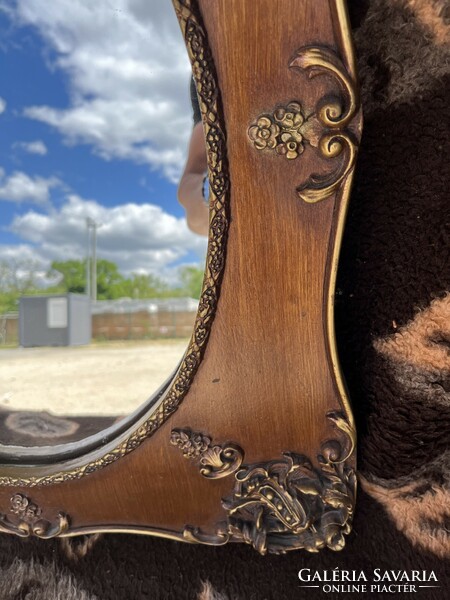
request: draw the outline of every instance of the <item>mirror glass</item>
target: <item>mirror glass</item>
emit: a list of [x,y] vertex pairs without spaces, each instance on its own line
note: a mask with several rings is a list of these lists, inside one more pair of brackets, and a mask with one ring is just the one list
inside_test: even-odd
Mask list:
[[[172,1],[124,0],[57,0],[5,0],[0,7],[2,85],[0,98],[0,444],[30,447],[58,445],[76,442],[112,426],[141,407],[178,366],[192,332],[204,270],[207,230],[187,222],[185,206],[178,201],[178,190],[193,132],[193,104],[191,100],[191,69]],[[203,139],[200,166],[191,183],[198,189],[207,169]],[[207,203],[202,197],[200,203],[207,215]],[[184,204],[191,210],[190,198]]]

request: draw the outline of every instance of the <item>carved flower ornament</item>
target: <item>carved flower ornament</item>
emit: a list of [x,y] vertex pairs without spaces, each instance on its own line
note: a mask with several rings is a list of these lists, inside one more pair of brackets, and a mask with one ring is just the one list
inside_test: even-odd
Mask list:
[[15,494],[11,499],[11,511],[15,514],[20,516],[25,522],[30,523],[37,519],[41,513],[41,509],[36,505],[30,502],[28,498],[20,494]]
[[226,513],[227,521],[219,525],[215,533],[204,533],[197,528],[186,526],[182,536],[186,541],[220,545],[232,540],[248,543],[263,555],[268,552],[283,554],[289,550],[303,548],[312,553],[326,547],[335,550],[341,550],[345,544],[344,536],[350,532],[355,500],[356,478],[353,466],[347,462],[355,450],[355,432],[353,426],[342,412],[331,412],[326,415],[344,435],[344,439],[330,439],[323,444],[315,465],[307,456],[286,451],[281,458],[266,462],[243,465],[244,451],[234,443],[213,444],[210,437],[188,429],[176,429],[171,432],[171,443],[182,451],[184,456],[197,461],[201,476],[211,479],[225,477],[234,474],[234,489],[221,503]]
[[255,117],[256,122],[252,122],[247,131],[249,140],[258,151],[271,151],[290,160],[296,159],[304,151],[306,143],[319,150],[321,157],[328,159],[335,159],[341,157],[336,167],[327,174],[311,173],[307,180],[296,188],[297,195],[306,203],[315,203],[330,197],[337,192],[344,181],[353,171],[358,146],[359,132],[358,115],[360,103],[355,82],[353,76],[337,53],[326,47],[305,46],[297,51],[288,66],[296,71],[307,73],[310,79],[325,74],[332,77],[340,92],[337,97],[324,96],[317,102],[315,108],[306,108],[296,101],[292,101],[285,106],[278,106],[268,113]]
[[305,121],[300,103],[292,102],[285,107],[276,108],[272,115],[264,115],[258,118],[255,125],[254,123],[248,130],[249,137],[253,141],[255,148],[259,150],[268,149],[275,149],[278,154],[283,155],[290,160],[294,159],[304,151],[303,138],[300,130]]
[[7,514],[0,514],[0,532],[12,533],[22,537],[34,536],[43,539],[49,539],[60,535],[66,532],[69,528],[69,520],[68,516],[61,512],[57,514],[56,518],[53,523],[41,518],[42,512],[40,507],[23,494],[17,493],[10,498],[10,512],[17,516],[11,519]]
[[211,442],[210,438],[199,433],[194,433],[183,431],[177,431],[172,434],[171,441],[172,444],[178,446],[186,458],[195,458],[200,457],[209,449]]
[[280,130],[279,126],[271,121],[271,118],[267,116],[260,116],[255,125],[251,126],[249,130],[249,135],[255,146],[259,151],[266,148],[273,149],[277,146],[277,137],[279,136]]

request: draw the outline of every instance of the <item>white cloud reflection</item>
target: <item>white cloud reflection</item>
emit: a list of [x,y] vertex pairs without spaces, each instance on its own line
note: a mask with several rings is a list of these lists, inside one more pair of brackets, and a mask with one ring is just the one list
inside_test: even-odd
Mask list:
[[138,0],[98,0],[94,2],[83,0],[59,0],[53,3],[46,0],[9,0],[9,13],[16,23],[35,26],[50,49],[50,66],[61,70],[67,77],[70,89],[70,105],[64,108],[47,105],[29,106],[25,109],[25,115],[50,125],[58,130],[69,144],[89,144],[97,154],[106,159],[119,158],[147,164],[153,169],[159,169],[170,181],[176,181],[183,166],[187,143],[192,125],[189,91],[190,66],[171,0],[158,1]]

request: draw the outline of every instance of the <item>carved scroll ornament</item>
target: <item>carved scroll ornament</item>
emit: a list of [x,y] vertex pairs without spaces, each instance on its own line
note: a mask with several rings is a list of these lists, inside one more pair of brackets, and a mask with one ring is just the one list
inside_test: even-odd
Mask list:
[[180,448],[186,458],[198,459],[201,475],[207,478],[221,478],[233,473],[239,468],[242,463],[244,456],[243,450],[234,444],[229,444],[221,446],[217,445],[212,445],[211,438],[198,433],[194,433],[189,430],[172,430],[171,439],[171,443]]
[[[248,543],[262,554],[271,553],[282,554],[290,550],[302,548],[310,552],[316,552],[325,547],[335,550],[341,550],[345,544],[344,536],[350,532],[355,502],[356,478],[354,469],[346,463],[355,449],[355,432],[342,413],[334,412],[327,416],[345,436],[346,442],[331,440],[324,443],[315,466],[306,456],[290,452],[284,453],[282,459],[239,467],[236,461],[226,474],[235,474],[235,485],[232,493],[221,502],[227,516],[227,522],[220,526],[215,534],[207,534],[188,526],[184,531],[184,538],[189,541],[221,546],[231,540]],[[208,463],[211,442],[209,437],[186,430],[173,430],[172,443],[180,448],[187,458],[198,460],[201,466],[204,457]],[[227,444],[212,447],[224,452],[229,448],[239,448],[235,444]],[[184,442],[179,444],[182,433]],[[242,449],[240,456],[242,461],[244,456]],[[200,469],[201,474],[209,478],[204,472]]]
[[293,101],[285,106],[279,106],[270,113],[260,115],[248,130],[249,138],[257,150],[271,150],[289,160],[294,160],[302,154],[306,144],[317,147],[324,158],[335,159],[344,153],[344,160],[342,165],[327,175],[312,174],[306,182],[295,189],[301,199],[309,203],[316,203],[329,197],[335,193],[354,167],[358,143],[355,135],[348,126],[359,110],[359,101],[356,91],[356,84],[349,75],[344,64],[335,52],[325,47],[305,47],[298,51],[288,66],[307,72],[310,78],[326,74],[331,75],[339,85],[343,97],[334,99],[322,98],[313,110],[305,109],[299,101]]
[[67,531],[69,527],[69,521],[67,516],[63,513],[58,513],[57,517],[53,523],[46,520],[41,517],[41,508],[24,495],[20,494],[14,494],[10,501],[10,512],[17,516],[14,518],[4,515],[0,515],[0,531],[2,532],[15,534],[21,537],[27,537],[34,536],[43,539],[48,539],[59,536]]

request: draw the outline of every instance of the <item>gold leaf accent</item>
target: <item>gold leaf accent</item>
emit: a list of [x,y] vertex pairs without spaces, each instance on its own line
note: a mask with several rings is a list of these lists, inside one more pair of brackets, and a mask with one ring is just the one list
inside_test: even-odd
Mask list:
[[359,108],[359,99],[355,82],[351,79],[345,66],[337,54],[329,48],[312,46],[302,48],[298,50],[295,57],[290,63],[290,68],[297,68],[308,72],[310,78],[326,74],[332,75],[339,84],[347,100],[347,107],[344,111],[339,101],[331,102],[327,101],[318,111],[318,115],[324,126],[332,128],[338,128],[343,129],[348,125],[355,115]]
[[333,158],[340,155],[342,152],[346,152],[346,159],[342,168],[325,176],[315,175],[311,175],[308,181],[297,188],[297,192],[301,199],[308,203],[316,203],[329,197],[337,191],[343,182],[353,169],[356,158],[356,145],[348,133],[340,132],[326,134],[320,139],[319,148],[325,158]]

